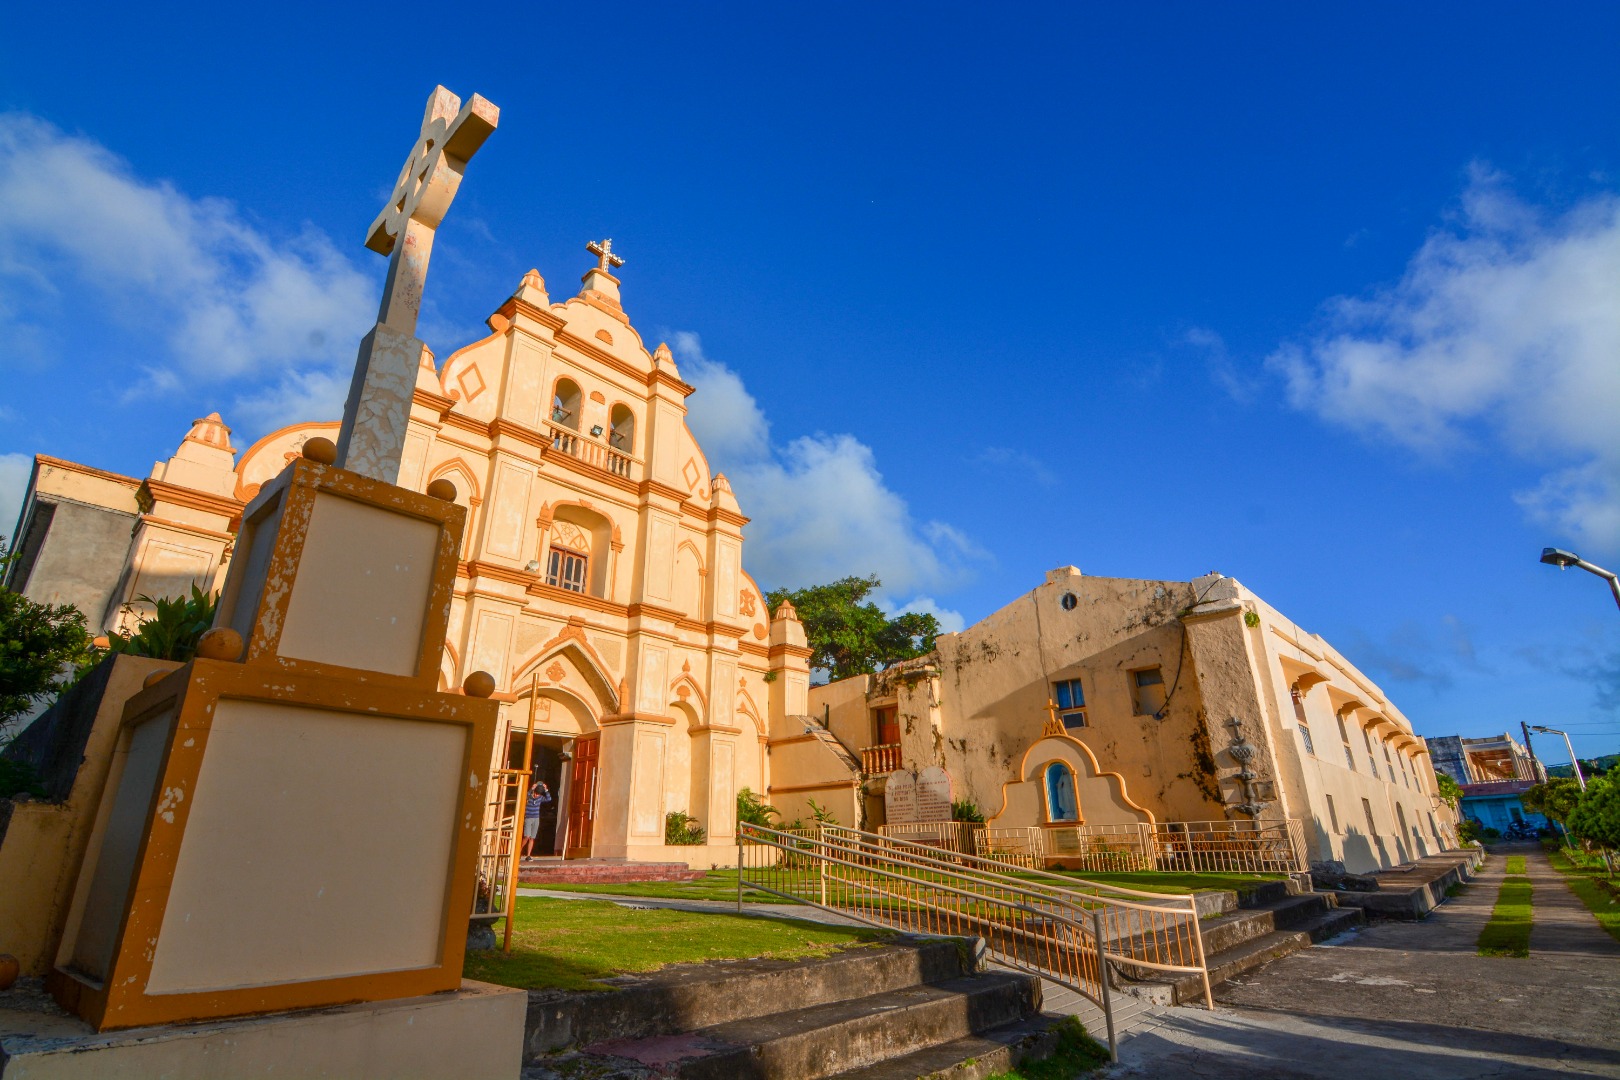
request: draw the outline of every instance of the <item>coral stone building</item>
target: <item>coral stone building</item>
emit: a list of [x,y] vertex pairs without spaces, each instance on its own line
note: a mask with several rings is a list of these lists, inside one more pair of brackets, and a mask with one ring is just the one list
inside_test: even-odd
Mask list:
[[[576,296],[553,304],[534,270],[488,320],[490,334],[453,353],[441,367],[423,350],[399,484],[416,490],[449,479],[469,514],[441,677],[448,689],[477,669],[494,675],[505,729],[494,767],[515,760],[532,726],[540,775],[556,795],[541,841],[574,856],[686,860],[694,866],[733,862],[736,791],[769,787],[771,719],[805,713],[809,649],[790,605],[771,616],[760,589],[743,569],[743,515],[724,476],[714,475],[684,420],[690,393],[666,345],[648,351],[620,305],[620,284],[604,256]],[[337,423],[305,423],[273,432],[236,457],[218,414],[197,422],[175,456],[143,482],[40,457],[18,533],[25,556],[10,573],[13,586],[37,599],[71,600],[110,628],[135,596],[182,594],[191,583],[217,589],[245,503],[313,436],[336,437]],[[706,846],[665,847],[665,815],[691,813],[707,831]],[[68,511],[96,523],[92,548],[51,522]]]
[[1216,573],[1188,582],[1088,577],[1067,566],[1051,572],[1039,587],[960,633],[941,635],[933,653],[882,672],[811,689],[810,712],[861,759],[865,796],[828,768],[824,781],[829,796],[847,791],[841,806],[876,827],[884,823],[892,771],[941,767],[949,775],[953,799],[973,802],[993,828],[1213,821],[1301,822],[1310,860],[1340,859],[1356,872],[1391,866],[1454,845],[1454,820],[1440,799],[1427,747],[1383,691],[1320,637],[1307,633],[1238,582]]

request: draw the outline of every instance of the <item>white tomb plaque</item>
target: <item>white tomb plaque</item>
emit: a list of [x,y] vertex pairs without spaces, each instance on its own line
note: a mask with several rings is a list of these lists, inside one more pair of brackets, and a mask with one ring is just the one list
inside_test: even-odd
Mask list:
[[918,771],[898,770],[889,776],[885,789],[885,805],[886,819],[889,824],[905,824],[925,822],[945,822],[951,820],[952,785],[949,775],[941,766],[932,766]]

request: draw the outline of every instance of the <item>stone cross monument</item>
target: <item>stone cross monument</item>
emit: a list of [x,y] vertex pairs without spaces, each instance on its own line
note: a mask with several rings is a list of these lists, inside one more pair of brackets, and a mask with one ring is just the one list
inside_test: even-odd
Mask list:
[[498,124],[499,109],[476,93],[464,108],[458,97],[439,85],[428,100],[419,138],[405,164],[389,202],[372,224],[365,244],[390,259],[377,322],[361,343],[338,440],[338,466],[390,484],[397,483],[416,377],[424,345],[415,334],[434,235],[455,196],[467,163]]

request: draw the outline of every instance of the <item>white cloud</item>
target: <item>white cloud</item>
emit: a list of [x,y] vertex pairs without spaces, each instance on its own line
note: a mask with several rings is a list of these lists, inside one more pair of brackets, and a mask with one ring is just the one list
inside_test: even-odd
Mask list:
[[21,453],[0,454],[0,536],[8,537],[8,543],[15,545],[16,539],[12,534],[17,523],[32,468],[33,456]]
[[957,583],[984,553],[957,529],[939,521],[916,522],[904,498],[885,484],[870,448],[850,434],[815,434],[773,446],[765,415],[736,372],[704,355],[697,334],[673,334],[681,376],[699,389],[689,400],[688,424],[716,471],[727,474],[744,512],[752,518],[744,560],[766,587],[799,587],[853,575],[878,574],[887,596],[904,596]]
[[1559,466],[1535,489],[1515,496],[1530,516],[1586,544],[1608,550],[1620,548],[1620,291],[1620,197],[1593,196],[1563,214],[1551,214],[1518,198],[1498,175],[1476,167],[1451,226],[1433,233],[1414,256],[1400,282],[1362,298],[1338,298],[1328,305],[1329,328],[1308,342],[1284,346],[1267,363],[1285,376],[1290,402],[1334,422],[1432,454],[1491,440],[1531,462]]
[[0,291],[12,294],[0,308],[0,332],[25,342],[36,357],[50,361],[51,335],[28,313],[59,309],[66,302],[102,313],[124,332],[151,337],[162,344],[163,366],[144,369],[144,386],[151,391],[197,381],[248,383],[246,402],[257,402],[270,424],[308,416],[268,415],[278,400],[304,405],[282,386],[347,369],[376,305],[376,285],[314,228],[284,239],[271,238],[229,201],[188,196],[169,184],[137,177],[126,162],[91,140],[68,134],[27,113],[0,114]]
[[673,334],[673,351],[683,379],[699,390],[692,400],[696,405],[688,410],[687,423],[700,446],[713,461],[753,461],[767,456],[769,451],[769,424],[763,412],[738,375],[723,364],[704,356],[699,334],[679,330]]
[[962,631],[966,625],[964,616],[958,611],[940,606],[932,596],[920,595],[905,604],[897,604],[886,602],[880,605],[887,616],[892,617],[908,613],[931,614],[935,616],[943,633],[953,633]]

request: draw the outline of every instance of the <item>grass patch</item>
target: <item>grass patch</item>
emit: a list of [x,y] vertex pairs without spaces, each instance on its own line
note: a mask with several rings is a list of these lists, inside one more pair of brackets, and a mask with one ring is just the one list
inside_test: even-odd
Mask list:
[[1455,882],[1447,886],[1445,893],[1446,898],[1455,898],[1464,894],[1468,887],[1466,883],[1460,882]]
[[1057,1043],[1054,1053],[1043,1060],[1027,1062],[1011,1071],[993,1074],[988,1080],[1070,1080],[1107,1064],[1110,1059],[1107,1047],[1091,1037],[1077,1017],[1070,1016],[1065,1018],[1056,1025]]
[[[585,884],[523,884],[524,888],[595,894],[654,898],[735,902],[737,894],[737,870],[711,870],[695,881]],[[744,890],[744,898],[747,903],[791,904],[796,902],[753,890]],[[807,874],[807,883],[813,883],[815,877]]]
[[1185,873],[1150,871],[1091,873],[1080,871],[1052,871],[1063,875],[1131,889],[1170,894],[1182,894],[1212,890],[1252,891],[1267,881],[1286,880],[1286,875],[1276,874],[1210,873]]
[[1527,874],[1526,856],[1522,855],[1512,855],[1506,857],[1505,875],[1523,875]]
[[[1267,881],[1284,880],[1286,876],[1273,874],[1137,872],[1088,873],[1077,871],[1054,871],[1062,876],[1145,891],[1177,895],[1210,890],[1250,891]],[[734,902],[737,895],[737,871],[733,869],[710,870],[696,881],[586,884],[524,884],[521,888],[599,895]],[[773,870],[767,883],[784,891],[802,890],[806,897],[814,898],[819,890],[815,871],[791,871]],[[744,889],[745,903],[790,904],[797,902],[754,890]],[[1014,874],[1032,880],[1042,880],[1036,875]],[[784,889],[784,882],[791,880],[792,887]]]
[[1605,932],[1620,942],[1620,896],[1615,893],[1613,885],[1600,879],[1602,872],[1601,859],[1595,856],[1590,857],[1596,865],[1591,867],[1579,865],[1569,855],[1583,855],[1562,850],[1550,853],[1550,863],[1564,875],[1566,884],[1588,909]]
[[1480,934],[1476,944],[1480,956],[1524,958],[1530,954],[1528,948],[1532,922],[1532,887],[1528,877],[1505,877],[1489,921]]
[[617,974],[652,971],[670,964],[746,958],[796,959],[822,956],[892,937],[885,931],[832,927],[796,920],[623,907],[610,902],[518,897],[511,956],[497,950],[468,954],[464,972],[466,978],[527,989],[608,990],[601,980]]

